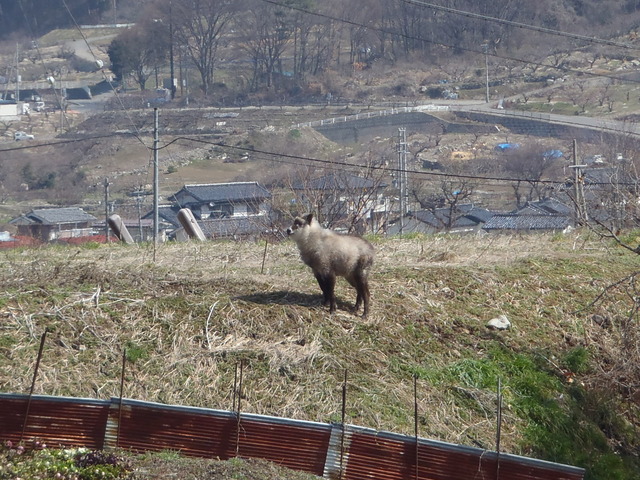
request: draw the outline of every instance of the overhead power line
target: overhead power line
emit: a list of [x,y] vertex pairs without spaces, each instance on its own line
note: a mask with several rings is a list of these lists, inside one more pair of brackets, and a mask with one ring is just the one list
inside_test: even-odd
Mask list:
[[[300,162],[305,162],[333,169],[340,168],[360,169],[367,168],[374,170],[381,170],[391,173],[408,173],[418,177],[445,178],[451,178],[463,180],[471,180],[486,183],[510,183],[519,182],[554,185],[562,185],[565,180],[545,180],[529,178],[484,176],[438,172],[428,172],[420,170],[403,170],[386,166],[372,165],[359,165],[337,160],[328,160],[299,155],[289,154],[227,144],[221,142],[182,136],[178,136],[158,147],[156,149],[149,147],[150,152],[167,149],[173,144],[186,142],[210,145],[229,150],[235,150],[255,155],[260,155],[268,158],[272,161],[300,166]],[[111,133],[107,135],[100,135],[42,143],[16,146],[4,149],[0,149],[0,153],[68,144],[116,137],[124,135]],[[130,137],[139,138],[134,134],[123,134]]]
[[[358,170],[366,169],[381,171],[392,174],[411,174],[415,178],[421,178],[425,181],[442,179],[469,180],[479,184],[527,183],[531,184],[560,186],[566,183],[566,180],[549,180],[526,178],[470,175],[396,168],[380,165],[359,165],[338,160],[329,160],[297,155],[289,154],[233,145],[196,138],[179,136],[174,138],[156,149],[159,150],[165,149],[176,143],[196,143],[209,145],[229,150],[235,150],[263,157],[277,163],[301,166],[301,162],[312,165],[320,165],[324,168],[343,171],[347,169]],[[34,145],[14,147],[0,150],[0,153],[35,148],[60,145],[114,137],[119,135],[110,134],[108,135],[94,136],[77,139],[64,140]],[[611,183],[601,182],[603,183],[592,182],[591,186],[607,186]],[[617,185],[636,185],[628,182],[626,183],[617,183]]]
[[[125,114],[126,114],[130,124],[136,133],[134,135],[138,140],[138,141],[144,145],[144,142],[140,136],[140,133],[135,123],[130,116],[128,110],[124,105],[118,93],[113,84],[107,76],[101,63],[94,52],[84,33],[75,19],[66,1],[67,0],[61,0],[69,16],[73,23],[75,28],[79,33],[93,59],[95,64],[99,67],[104,79],[109,85]],[[150,147],[146,145],[145,146],[150,149]]]
[[427,172],[416,170],[406,170],[402,171],[398,168],[394,168],[386,166],[370,165],[365,166],[352,164],[344,161],[328,160],[296,155],[267,151],[253,148],[223,144],[222,142],[216,142],[193,138],[185,137],[177,137],[163,147],[165,148],[173,143],[185,141],[199,143],[216,146],[221,148],[237,150],[249,153],[264,155],[269,157],[276,161],[280,158],[291,160],[303,161],[330,167],[335,167],[335,166],[361,169],[366,168],[374,170],[382,170],[396,173],[405,172],[419,176],[428,176],[446,178],[454,178],[483,181],[514,182],[533,182],[541,184],[549,184],[556,185],[564,183],[563,181],[543,180],[526,179],[511,177],[494,177],[436,172]]

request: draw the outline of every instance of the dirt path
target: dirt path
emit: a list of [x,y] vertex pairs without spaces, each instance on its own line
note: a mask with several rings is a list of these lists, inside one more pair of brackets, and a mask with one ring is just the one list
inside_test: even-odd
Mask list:
[[115,38],[116,34],[103,35],[105,36],[87,38],[87,39],[72,40],[65,42],[65,46],[69,49],[75,52],[75,55],[85,60],[95,62],[97,58],[105,62],[106,53],[100,45],[103,45],[105,40],[109,40]]

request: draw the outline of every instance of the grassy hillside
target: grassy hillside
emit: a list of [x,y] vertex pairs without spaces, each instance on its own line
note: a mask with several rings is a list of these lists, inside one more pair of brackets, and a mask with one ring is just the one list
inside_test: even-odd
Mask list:
[[[636,390],[639,343],[633,302],[635,298],[633,279],[625,281],[637,268],[638,256],[583,231],[567,236],[429,237],[372,239],[378,253],[372,280],[372,313],[366,321],[347,312],[356,295],[343,281],[338,284],[339,311],[331,316],[320,304],[319,288],[290,241],[266,246],[262,243],[190,243],[153,246],[98,245],[2,251],[0,255],[0,391],[28,393],[41,334],[49,329],[35,392],[40,394],[103,398],[119,395],[122,354],[126,348],[125,397],[152,401],[224,409],[232,409],[234,377],[238,363],[244,361],[243,411],[324,422],[341,420],[341,385],[347,373],[346,422],[382,430],[413,434],[413,376],[417,377],[420,436],[495,449],[496,389],[500,380],[504,402],[501,444],[503,451],[586,467],[590,479],[639,478],[640,441],[636,434],[640,419]],[[499,315],[506,315],[512,323],[510,331],[489,330],[485,323]]]

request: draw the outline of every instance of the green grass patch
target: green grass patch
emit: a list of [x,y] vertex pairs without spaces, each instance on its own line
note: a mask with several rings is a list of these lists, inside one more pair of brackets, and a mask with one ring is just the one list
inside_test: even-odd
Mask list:
[[[422,367],[415,369],[416,375],[433,383],[436,388],[447,388],[459,406],[468,410],[477,409],[487,412],[486,404],[482,406],[478,400],[482,391],[485,396],[496,394],[496,408],[498,381],[502,384],[503,408],[526,421],[521,447],[524,453],[557,462],[585,466],[595,478],[636,478],[638,466],[632,462],[631,458],[612,448],[603,432],[607,431],[634,444],[633,428],[617,414],[617,408],[596,392],[590,392],[578,385],[566,383],[545,356],[535,352],[517,353],[500,346],[494,346],[483,358],[464,358],[437,369]],[[569,350],[561,361],[574,372],[585,372],[589,367],[589,354],[583,347]]]
[[128,341],[125,345],[125,355],[128,362],[134,364],[140,361],[143,361],[149,359],[152,348],[151,346],[138,344],[133,341]]

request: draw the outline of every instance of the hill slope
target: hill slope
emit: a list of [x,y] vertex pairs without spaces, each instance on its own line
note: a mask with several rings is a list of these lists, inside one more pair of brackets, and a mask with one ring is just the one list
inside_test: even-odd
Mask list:
[[[126,349],[125,397],[232,410],[234,377],[239,361],[245,364],[243,411],[318,421],[340,421],[342,381],[347,373],[347,423],[409,434],[413,433],[413,376],[417,376],[420,436],[495,449],[496,387],[501,380],[504,403],[501,445],[505,451],[586,467],[592,478],[616,478],[602,472],[639,473],[638,400],[634,394],[639,377],[633,365],[640,343],[634,330],[630,280],[606,289],[634,272],[638,257],[582,233],[569,237],[423,237],[412,239],[374,239],[377,255],[372,288],[373,312],[366,321],[347,312],[355,297],[345,283],[338,284],[339,310],[332,317],[320,304],[319,289],[291,242],[267,245],[252,243],[198,243],[161,245],[155,253],[150,246],[128,247],[117,244],[88,248],[48,248],[4,252],[1,258],[3,298],[0,302],[0,383],[4,392],[28,393],[41,333],[50,331],[34,393],[103,398],[119,395],[122,351]],[[500,332],[486,328],[486,321],[503,313],[512,321],[512,329]]]

